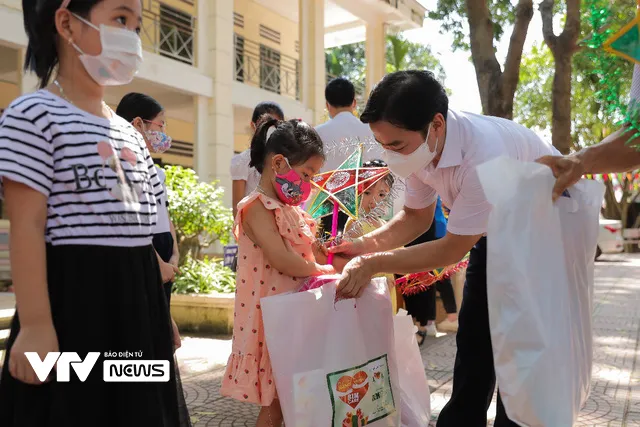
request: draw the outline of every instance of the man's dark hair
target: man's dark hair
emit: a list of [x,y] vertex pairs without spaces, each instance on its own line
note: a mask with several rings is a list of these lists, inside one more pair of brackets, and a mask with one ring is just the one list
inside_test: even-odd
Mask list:
[[257,126],[259,125],[258,121],[266,115],[271,116],[279,120],[284,120],[284,113],[280,105],[274,102],[268,101],[264,101],[256,105],[253,112],[251,121]]
[[431,71],[408,70],[392,73],[385,76],[375,87],[372,91],[366,106],[360,118],[363,123],[374,123],[380,121],[386,121],[397,127],[408,130],[424,132],[437,113],[441,113],[446,120],[448,109],[448,97],[444,88]]
[[325,89],[325,99],[329,105],[335,108],[340,108],[349,107],[352,105],[355,98],[355,87],[350,81],[343,77],[339,77],[331,80],[327,85]]

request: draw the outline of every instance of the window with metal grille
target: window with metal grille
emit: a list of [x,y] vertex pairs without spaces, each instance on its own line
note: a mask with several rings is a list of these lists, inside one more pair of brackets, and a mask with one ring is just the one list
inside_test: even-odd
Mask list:
[[260,36],[275,43],[280,44],[281,42],[281,36],[280,32],[272,29],[261,24],[260,25],[259,30]]
[[237,35],[234,35],[235,43],[235,79],[240,82],[245,82],[245,55],[244,48],[245,41],[244,37]]
[[160,55],[170,57],[179,61],[192,65],[194,64],[193,43],[194,34],[193,17],[189,14],[174,8],[161,4],[160,9]]
[[280,84],[280,52],[260,44],[260,87],[267,90],[280,94],[281,93]]

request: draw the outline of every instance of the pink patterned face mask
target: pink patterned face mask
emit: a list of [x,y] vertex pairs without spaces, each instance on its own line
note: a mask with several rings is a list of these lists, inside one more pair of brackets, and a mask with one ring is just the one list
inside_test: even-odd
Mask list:
[[145,136],[154,153],[163,153],[167,151],[171,146],[172,139],[167,135],[163,132],[153,130],[145,131]]
[[275,188],[279,199],[284,203],[288,205],[297,206],[305,202],[308,198],[311,192],[311,183],[304,181],[296,171],[290,166],[289,162],[285,157],[285,160],[290,169],[286,174],[277,174],[275,179],[276,183]]

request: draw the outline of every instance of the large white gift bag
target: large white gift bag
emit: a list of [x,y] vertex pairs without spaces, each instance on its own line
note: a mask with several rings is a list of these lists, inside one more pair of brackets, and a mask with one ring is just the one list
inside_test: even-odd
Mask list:
[[591,322],[595,253],[597,241],[599,214],[605,187],[596,181],[583,180],[570,189],[554,204],[550,198],[554,181],[550,168],[534,163],[524,163],[502,157],[479,166],[478,173],[487,198],[493,206],[489,221],[487,235],[487,286],[490,327],[497,381],[507,414],[510,419],[522,426],[571,427],[589,394],[592,359],[592,329]]
[[319,288],[299,293],[273,296],[261,299],[266,343],[270,356],[278,394],[287,426],[304,427],[354,427],[363,425],[385,427],[396,427],[400,425],[399,391],[394,343],[392,307],[385,279],[374,279],[360,298],[335,302],[337,281],[332,281]]
[[394,318],[394,326],[395,348],[398,360],[398,374],[400,391],[401,427],[425,427],[429,424],[431,411],[430,402],[430,392],[424,366],[415,334],[417,330],[412,318],[405,310],[400,310]]

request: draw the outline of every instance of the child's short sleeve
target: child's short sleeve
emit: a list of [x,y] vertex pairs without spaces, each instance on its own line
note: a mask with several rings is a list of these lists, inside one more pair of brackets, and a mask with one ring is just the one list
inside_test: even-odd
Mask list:
[[9,106],[0,119],[0,196],[3,192],[3,182],[5,178],[26,185],[48,197],[52,189],[54,174],[54,163],[53,159],[54,149],[50,136],[43,130],[47,125],[47,115],[37,114],[38,108],[32,108],[37,100],[27,97],[18,98]]

